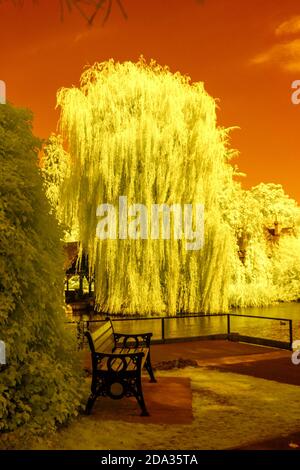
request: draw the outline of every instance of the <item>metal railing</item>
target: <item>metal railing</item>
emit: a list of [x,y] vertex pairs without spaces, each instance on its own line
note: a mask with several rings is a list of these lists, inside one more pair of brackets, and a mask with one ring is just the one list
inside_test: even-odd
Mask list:
[[[153,343],[164,343],[180,341],[185,341],[209,339],[225,339],[291,350],[293,341],[293,323],[291,319],[239,314],[232,313],[222,314],[198,314],[171,316],[135,317],[110,317],[113,323],[116,331],[123,333],[146,332],[153,332]],[[94,331],[98,324],[105,321],[105,317],[100,319],[76,320],[65,322],[68,324],[76,325],[78,343],[80,348],[84,347],[85,343],[84,333],[87,331]],[[274,322],[272,326],[267,328],[262,326],[262,321],[269,322]]]

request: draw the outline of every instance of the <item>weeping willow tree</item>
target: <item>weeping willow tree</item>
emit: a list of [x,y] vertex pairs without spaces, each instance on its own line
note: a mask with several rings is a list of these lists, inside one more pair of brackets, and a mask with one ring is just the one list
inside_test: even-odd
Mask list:
[[[138,63],[116,63],[112,60],[101,64],[96,64],[82,74],[80,88],[63,89],[58,92],[58,104],[61,108],[60,131],[68,148],[70,163],[62,189],[61,202],[65,221],[71,225],[78,223],[81,252],[87,254],[91,273],[95,278],[96,305],[99,311],[111,313],[140,314],[188,312],[215,312],[228,310],[228,286],[230,278],[230,259],[235,247],[230,229],[221,218],[218,195],[231,173],[231,168],[228,162],[231,153],[227,146],[227,131],[216,127],[216,103],[206,92],[202,83],[190,84],[189,78],[171,72],[152,61],[148,66],[142,58]],[[152,204],[193,204],[203,204],[205,208],[204,246],[198,250],[187,250],[184,236],[180,239],[151,239],[149,225],[148,236],[136,240],[119,238],[100,240],[96,235],[98,205],[104,202],[118,207],[119,196],[126,196],[129,204],[140,203],[149,208]]]

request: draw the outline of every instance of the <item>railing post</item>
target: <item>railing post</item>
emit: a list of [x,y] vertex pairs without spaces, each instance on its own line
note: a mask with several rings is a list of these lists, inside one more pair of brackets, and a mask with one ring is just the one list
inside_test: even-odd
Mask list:
[[290,348],[292,351],[293,339],[293,324],[291,318],[289,321],[289,338]]
[[77,338],[78,350],[79,350],[83,349],[84,333],[84,321],[80,320],[78,321],[77,322]]
[[161,320],[162,320],[161,328],[162,334],[162,340],[164,344],[165,340],[165,325],[164,318],[163,316]]
[[227,314],[227,334],[229,338],[230,332],[231,334],[230,327],[230,314]]

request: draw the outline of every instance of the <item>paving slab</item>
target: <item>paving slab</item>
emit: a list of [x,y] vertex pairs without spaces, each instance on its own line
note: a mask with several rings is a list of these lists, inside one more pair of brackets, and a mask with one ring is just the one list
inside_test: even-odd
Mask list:
[[191,424],[193,419],[192,406],[192,396],[190,378],[182,377],[159,377],[158,383],[150,383],[145,375],[143,378],[143,392],[145,400],[150,416],[144,417],[140,417],[140,409],[135,398],[125,398],[118,400],[100,397],[96,400],[91,417],[98,421],[104,420],[123,421],[131,423],[170,424]]

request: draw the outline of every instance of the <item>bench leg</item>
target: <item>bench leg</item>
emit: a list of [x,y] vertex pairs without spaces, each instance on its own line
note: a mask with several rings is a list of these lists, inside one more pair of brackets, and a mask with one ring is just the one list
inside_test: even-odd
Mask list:
[[134,391],[134,395],[136,398],[139,405],[141,409],[141,416],[149,416],[149,412],[147,410],[144,398],[142,389],[141,378],[138,378],[136,382],[136,390]]
[[85,411],[87,415],[90,415],[92,410],[92,408],[94,404],[97,397],[98,396],[94,393],[91,393],[89,397],[87,402]]
[[158,381],[155,378],[152,367],[150,356],[150,352],[149,352],[146,360],[145,365],[147,371],[150,377],[150,382],[155,383]]

